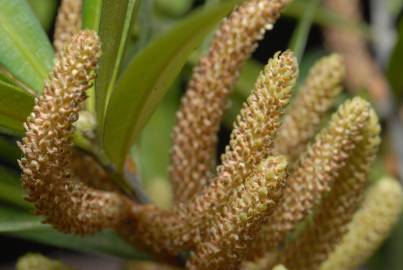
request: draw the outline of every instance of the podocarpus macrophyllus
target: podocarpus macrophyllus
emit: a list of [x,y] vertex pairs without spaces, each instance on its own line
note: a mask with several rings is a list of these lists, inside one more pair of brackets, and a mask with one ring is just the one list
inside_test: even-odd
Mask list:
[[[257,79],[255,87],[236,119],[229,144],[221,157],[221,163],[213,170],[218,127],[226,107],[228,95],[244,62],[256,47],[256,43],[273,24],[289,0],[249,0],[244,2],[222,23],[212,41],[209,52],[196,67],[179,112],[173,134],[171,177],[174,189],[175,204],[171,209],[161,209],[152,204],[141,205],[131,200],[110,181],[110,176],[95,160],[75,149],[72,143],[75,122],[85,97],[85,91],[92,85],[96,72],[96,62],[100,54],[100,42],[95,32],[83,30],[67,40],[58,53],[56,62],[41,96],[37,98],[33,112],[26,121],[26,134],[20,145],[24,155],[20,162],[23,184],[27,191],[27,199],[35,205],[38,214],[45,216],[45,221],[63,232],[89,234],[105,228],[112,228],[133,245],[147,249],[161,259],[170,258],[188,250],[191,254],[186,264],[189,269],[239,269],[244,261],[251,261],[242,268],[248,269],[259,261],[266,262],[258,269],[270,269],[279,264],[275,269],[319,269],[344,236],[348,236],[349,224],[360,204],[370,165],[376,154],[380,130],[377,118],[369,103],[360,98],[355,98],[342,104],[325,127],[319,131],[322,122],[340,90],[344,74],[343,58],[335,54],[322,58],[311,70],[290,109],[286,110],[298,75],[297,61],[291,51],[274,54]],[[306,226],[293,242],[287,238],[306,218],[313,216],[313,223]],[[262,260],[269,252],[272,256],[267,260]],[[284,244],[284,250],[277,249]]]

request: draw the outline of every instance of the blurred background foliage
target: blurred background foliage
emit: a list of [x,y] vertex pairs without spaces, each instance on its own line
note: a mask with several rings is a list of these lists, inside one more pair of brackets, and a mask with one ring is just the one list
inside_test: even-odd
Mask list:
[[[127,89],[137,83],[131,77],[143,70],[158,79],[162,90],[155,96],[145,96],[136,102],[150,102],[150,108],[140,108],[133,114],[136,121],[142,123],[136,134],[126,144],[136,141],[131,150],[146,194],[161,207],[169,207],[171,201],[168,175],[170,136],[179,102],[194,65],[207,48],[211,30],[226,12],[225,1],[230,8],[237,1],[211,0],[161,0],[125,1],[127,10],[120,10],[116,8],[102,9],[100,4],[113,5],[113,1],[84,0],[83,25],[99,30],[104,46],[108,48],[106,60],[111,70],[101,69],[97,81],[97,93],[90,96],[87,109],[97,114],[98,121],[105,122],[98,132],[104,133],[106,151],[119,158],[122,154],[113,150],[123,146],[119,140],[113,141],[119,120],[119,112],[104,112],[109,99],[112,106],[119,107],[122,101],[110,91],[114,87]],[[33,98],[19,89],[25,87],[14,80],[2,69],[0,76],[0,221],[1,244],[13,246],[1,252],[0,263],[14,262],[18,256],[33,250],[48,253],[63,250],[72,250],[113,255],[125,258],[143,258],[147,256],[134,250],[111,232],[104,232],[91,237],[81,238],[60,234],[41,222],[41,218],[32,216],[32,206],[23,200],[23,192],[19,183],[19,173],[16,161],[21,155],[15,143],[22,131],[21,123],[32,108]],[[253,56],[245,65],[231,98],[231,103],[220,131],[219,156],[228,140],[234,118],[253,86],[256,78],[266,61],[276,51],[292,47],[300,60],[300,82],[304,79],[310,66],[320,57],[327,53],[322,36],[322,27],[335,26],[362,32],[373,44],[380,42],[372,19],[371,1],[363,1],[366,23],[358,26],[345,18],[324,8],[320,0],[295,0],[271,32],[268,33]],[[403,22],[401,18],[403,0],[384,0],[392,25],[393,45],[388,52],[384,68],[393,91],[393,98],[400,111],[400,122],[403,114],[402,104],[403,92]],[[15,33],[26,38],[32,50],[46,50],[39,41],[27,39],[37,29],[35,23],[39,23],[51,41],[53,35],[55,18],[59,2],[54,0],[18,0],[19,4],[27,1],[32,12],[10,10],[14,12],[21,12],[32,25],[32,30],[16,25]],[[394,233],[367,265],[367,269],[403,270],[403,219]],[[375,181],[385,174],[399,177],[396,158],[391,154],[391,135],[384,132],[383,148],[371,174],[371,181]],[[7,1],[0,1],[0,47],[7,48],[7,40],[3,38],[2,19],[6,18],[2,4]],[[23,82],[33,90],[41,88],[41,82],[27,76]],[[165,75],[157,75],[159,62]],[[153,86],[143,83],[144,92]],[[369,99],[367,92],[362,88],[361,95]],[[184,55],[174,55],[177,50],[184,50]],[[46,57],[53,60],[53,54],[45,52]],[[164,60],[154,62],[150,55]],[[349,96],[345,91],[339,102]],[[32,55],[33,62],[41,53]],[[46,69],[46,61],[41,61],[45,65],[37,70]],[[102,27],[110,24],[110,30]],[[172,71],[162,65],[168,64]],[[126,95],[119,98],[128,100]],[[181,65],[181,56],[185,65]],[[5,54],[0,48],[0,55]]]

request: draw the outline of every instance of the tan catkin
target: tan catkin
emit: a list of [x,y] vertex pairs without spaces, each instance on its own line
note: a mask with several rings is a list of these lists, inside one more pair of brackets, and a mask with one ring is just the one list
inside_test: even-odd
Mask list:
[[92,233],[102,228],[113,227],[124,219],[128,210],[128,205],[126,199],[118,194],[96,190],[82,183],[75,175],[71,165],[72,155],[72,135],[74,131],[73,123],[78,119],[78,113],[82,103],[85,99],[85,90],[91,86],[95,76],[96,64],[101,52],[99,39],[94,31],[82,31],[73,37],[71,41],[58,55],[54,67],[45,83],[43,94],[36,99],[33,111],[25,123],[26,134],[19,145],[24,155],[19,162],[22,170],[22,183],[27,192],[27,200],[34,204],[37,214],[45,216],[45,222],[51,224],[59,230],[65,232],[84,234]]
[[177,115],[176,125],[172,133],[173,145],[171,155],[170,175],[174,190],[174,197],[176,202],[182,202],[186,201],[206,186],[211,175],[211,171],[215,163],[214,159],[217,140],[217,134],[224,110],[227,105],[227,98],[244,62],[256,48],[258,40],[262,39],[264,32],[272,28],[280,13],[291,0],[247,0],[235,9],[228,18],[224,20],[213,38],[208,54],[200,60],[199,64],[195,68],[191,80]]
[[344,167],[351,152],[362,138],[361,133],[369,119],[369,104],[360,98],[356,98],[343,104],[332,117],[327,127],[320,132],[316,137],[314,141],[302,155],[298,163],[290,174],[287,180],[287,185],[284,191],[284,196],[274,211],[267,224],[264,225],[258,237],[254,242],[250,252],[249,258],[254,259],[264,256],[266,252],[270,251],[275,248],[285,240],[288,233],[294,230],[295,226],[307,216],[311,211],[313,207],[319,203],[324,193],[329,191],[334,181],[340,174]]
[[62,0],[61,4],[59,8],[57,16],[55,25],[54,38],[53,44],[57,53],[61,51],[63,48],[71,39],[81,28],[81,18],[82,0]]
[[308,76],[304,82],[303,86],[299,90],[295,99],[287,113],[281,126],[277,137],[274,143],[274,153],[278,154],[287,155],[291,163],[296,160],[306,147],[318,129],[323,119],[330,108],[333,104],[335,99],[341,90],[341,85],[344,79],[345,71],[343,59],[340,55],[334,54],[321,58],[310,70]]
[[286,176],[286,168],[287,162],[283,156],[268,158],[259,165],[245,182],[232,191],[228,199],[228,203],[220,208],[217,212],[215,218],[209,221],[209,226],[206,233],[206,237],[196,247],[196,251],[192,255],[188,265],[188,269],[238,269],[245,256],[247,250],[251,242],[259,230],[260,226],[270,214],[281,196]]
[[201,242],[204,237],[206,227],[216,216],[217,207],[226,201],[229,193],[243,183],[243,182],[259,163],[269,155],[273,138],[280,124],[284,108],[287,104],[298,73],[297,62],[291,51],[287,51],[282,54],[278,53],[273,57],[258,78],[255,89],[241,111],[231,136],[231,142],[223,157],[223,165],[218,169],[219,175],[211,185],[203,190],[201,194],[188,202],[177,205],[171,210],[162,210],[151,205],[147,210],[136,208],[137,212],[132,215],[139,219],[134,227],[127,226],[121,230],[124,235],[131,235],[130,231],[137,230],[137,234],[130,236],[131,242],[144,242],[159,253],[173,254],[185,249],[190,249]]
[[335,181],[331,190],[327,196],[323,198],[319,208],[315,214],[312,223],[309,223],[298,238],[287,246],[279,261],[285,265],[289,270],[312,270],[319,269],[321,264],[326,261],[329,255],[335,248],[347,231],[348,225],[361,203],[363,196],[363,190],[366,184],[369,168],[376,155],[380,140],[379,136],[380,130],[378,119],[374,111],[371,109],[368,123],[361,132],[362,139],[349,156],[344,167]]
[[190,238],[196,242],[200,241],[204,229],[207,225],[208,220],[215,215],[216,209],[224,202],[231,190],[242,184],[255,167],[270,154],[271,145],[277,130],[280,125],[285,106],[287,105],[291,91],[295,83],[298,72],[297,62],[292,52],[288,51],[281,54],[277,53],[269,62],[257,80],[254,91],[248,99],[240,113],[233,130],[230,143],[222,157],[222,164],[217,168],[218,174],[217,176],[208,187],[204,188],[202,192],[187,204],[176,206],[176,211],[189,225],[188,233],[194,234]]
[[403,191],[401,186],[395,179],[387,178],[383,178],[376,183],[369,191],[360,210],[355,215],[348,227],[348,231],[326,261],[321,265],[320,270],[351,270],[355,269],[364,263],[376,250],[388,236],[391,230],[398,220],[402,211],[403,203]]

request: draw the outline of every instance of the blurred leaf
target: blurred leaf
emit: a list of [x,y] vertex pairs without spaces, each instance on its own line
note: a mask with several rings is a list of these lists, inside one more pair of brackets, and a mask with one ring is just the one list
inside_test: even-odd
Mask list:
[[0,205],[0,233],[12,233],[24,231],[28,230],[48,228],[49,226],[42,223],[42,217],[34,216],[20,209],[14,208],[8,206]]
[[110,231],[103,231],[98,233],[93,236],[80,237],[80,236],[69,235],[58,232],[46,225],[42,225],[44,228],[27,231],[22,231],[10,234],[16,237],[54,246],[84,252],[110,255],[128,259],[149,259],[149,256],[143,252],[135,250],[134,248],[123,240],[116,234]]
[[398,16],[401,11],[403,7],[403,0],[387,0],[387,6],[389,10],[394,16]]
[[33,107],[34,103],[34,98],[30,95],[16,87],[12,85],[5,82],[0,81],[0,126],[4,129],[9,129],[9,133],[14,134],[18,134],[23,132],[23,128],[22,124],[26,119]]
[[400,98],[403,96],[403,77],[402,66],[401,62],[403,58],[403,19],[401,19],[399,23],[398,39],[394,49],[391,55],[387,73],[393,93]]
[[30,95],[16,87],[1,81],[0,82],[0,114],[4,115],[19,121],[24,122],[31,111],[33,107],[34,103],[34,98]]
[[182,15],[188,11],[192,6],[193,2],[192,0],[155,0],[156,3],[155,3],[157,10],[162,12],[170,16],[178,16]]
[[82,13],[82,29],[91,29],[97,31],[98,31],[101,16],[103,0],[83,0]]
[[157,39],[139,53],[131,62],[123,75],[111,97],[106,116],[103,140],[103,144],[108,156],[120,172],[122,170],[126,156],[131,146],[154,111],[170,85],[182,68],[191,52],[200,44],[206,35],[231,9],[237,1],[229,1],[213,8],[199,10],[179,23],[170,31]]
[[301,61],[304,52],[313,20],[314,17],[320,5],[321,0],[310,0],[306,4],[305,11],[299,22],[297,27],[294,31],[293,35],[291,39],[289,47],[294,53],[299,62]]
[[22,188],[20,182],[19,176],[14,172],[4,167],[0,166],[0,200],[14,205],[28,209],[32,208],[30,204],[24,200],[24,193]]
[[54,20],[56,13],[57,5],[57,1],[51,0],[28,0],[29,3],[33,11],[37,17],[41,24],[43,28],[47,31],[51,28],[53,20]]
[[21,157],[21,152],[19,148],[17,147],[16,143],[13,139],[9,139],[2,135],[0,135],[0,157],[1,161],[13,167],[16,167],[17,163],[17,159]]
[[118,5],[115,0],[103,0],[101,16],[100,20],[99,33],[102,43],[102,55],[99,62],[99,68],[95,85],[96,109],[97,113],[98,133],[102,139],[102,130],[106,105],[114,87],[117,79],[119,70],[122,62],[122,58],[124,54],[128,36],[131,31],[132,21],[135,15],[140,0],[121,0]]
[[38,92],[42,91],[43,82],[52,66],[54,54],[50,43],[43,29],[31,9],[28,3],[24,0],[0,0],[0,64],[9,70],[19,80],[23,82]]
[[24,134],[24,129],[21,121],[16,120],[7,116],[1,115],[0,113],[0,133],[7,134],[7,135],[20,136]]
[[105,231],[98,233],[93,236],[84,237],[64,234],[56,231],[48,225],[41,222],[42,218],[28,213],[25,211],[7,206],[2,205],[0,208],[0,233],[11,235],[16,237],[64,248],[93,253],[99,253],[122,257],[123,258],[140,259],[144,259],[148,258],[146,254],[136,250],[114,233],[110,231]]
[[[100,253],[107,254],[124,258],[141,259],[148,258],[145,253],[136,250],[113,232],[109,231],[105,231],[98,233],[93,236],[84,237],[69,235],[55,231],[51,226],[42,223],[43,218],[32,214],[20,208],[16,208],[0,204],[0,233],[11,235],[16,237],[30,240],[59,247],[68,248],[74,250],[95,253]],[[3,177],[3,170],[0,170],[0,191],[4,183],[8,183],[11,187],[14,179],[10,179],[10,176]],[[31,206],[21,205],[26,208]]]

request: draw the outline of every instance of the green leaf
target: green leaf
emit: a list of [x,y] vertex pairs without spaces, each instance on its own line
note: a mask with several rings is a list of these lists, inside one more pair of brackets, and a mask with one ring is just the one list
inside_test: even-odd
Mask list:
[[105,108],[111,93],[115,85],[122,62],[122,58],[124,54],[128,36],[131,30],[132,22],[138,7],[140,0],[122,0],[117,5],[115,0],[104,0],[102,6],[102,11],[100,21],[99,33],[102,43],[102,55],[100,59],[99,69],[97,75],[97,79],[95,85],[96,110],[97,114],[97,121],[99,129],[98,134],[102,137],[102,131],[104,118]]
[[47,76],[53,64],[54,53],[51,45],[45,33],[37,19],[33,13],[28,3],[24,0],[0,0],[0,64],[6,68],[19,80],[38,92],[42,90],[44,80]]
[[33,107],[34,103],[34,98],[30,95],[16,87],[12,85],[2,81],[0,81],[0,127],[4,128],[6,133],[17,134],[23,133],[23,128],[22,124],[30,113]]
[[0,233],[41,243],[64,248],[92,253],[99,253],[133,259],[145,259],[149,258],[148,255],[143,252],[138,251],[119,237],[113,231],[103,231],[92,236],[83,237],[65,234],[56,231],[49,225],[42,223],[43,218],[31,214],[24,210],[2,205],[0,208]]
[[43,218],[32,215],[26,211],[8,206],[2,205],[0,207],[0,233],[41,243],[64,248],[91,253],[106,254],[128,259],[146,259],[151,258],[145,253],[137,250],[120,238],[113,232],[109,231],[105,231],[98,233],[93,236],[82,237],[78,236],[64,234],[56,231],[49,225],[42,223]]
[[10,207],[2,205],[0,208],[0,233],[12,233],[36,229],[42,229],[47,228],[50,226],[42,224],[42,218],[40,217],[34,216],[20,209]]
[[200,10],[180,22],[167,33],[157,39],[144,49],[132,60],[111,96],[106,115],[103,142],[107,154],[118,170],[122,170],[126,156],[131,146],[154,111],[170,85],[185,64],[190,53],[201,43],[203,39],[212,29],[231,9],[237,1],[228,1],[220,5]]
[[83,0],[82,15],[82,29],[91,29],[97,31],[98,31],[101,16],[103,0]]
[[20,207],[28,209],[32,209],[32,205],[24,200],[24,193],[22,188],[20,182],[19,176],[14,172],[4,167],[0,166],[0,200]]
[[395,95],[401,98],[403,95],[403,85],[402,66],[401,61],[403,58],[403,19],[401,19],[399,23],[399,30],[398,34],[399,34],[397,42],[393,51],[390,58],[387,73],[390,84]]
[[[156,179],[168,179],[169,154],[169,150],[171,147],[171,139],[170,137],[171,131],[175,123],[175,113],[179,106],[180,81],[176,80],[170,90],[170,94],[165,96],[156,110],[144,128],[139,139],[139,146],[133,152],[133,154],[139,157],[139,162],[141,170],[141,178],[145,185]],[[161,134],[161,136],[155,136],[155,134]]]
[[20,121],[21,123],[25,121],[27,117],[31,112],[34,105],[34,100],[33,96],[29,94],[10,84],[0,81],[0,114],[7,116],[16,120]]
[[104,231],[91,236],[82,237],[60,233],[51,228],[44,228],[40,229],[39,229],[9,234],[15,237],[21,238],[54,246],[84,252],[100,254],[105,254],[119,257],[127,259],[136,259],[140,260],[149,259],[151,258],[143,252],[137,250],[120,238],[116,233],[109,231]]
[[299,22],[297,27],[294,32],[290,42],[289,48],[293,51],[298,60],[301,61],[306,45],[309,34],[313,21],[315,15],[320,5],[320,0],[310,0],[306,5],[305,11]]
[[41,24],[43,28],[47,31],[51,28],[57,9],[57,1],[51,0],[28,0],[29,3],[33,11],[37,17]]
[[386,0],[387,2],[387,6],[390,13],[395,16],[398,16],[401,11],[403,7],[403,0]]
[[[101,17],[103,0],[83,0],[82,5],[82,24],[81,29],[90,29],[94,30],[98,32],[99,30],[100,21]],[[95,111],[95,88],[94,86],[87,90],[87,91],[86,110],[92,113],[96,112]]]

